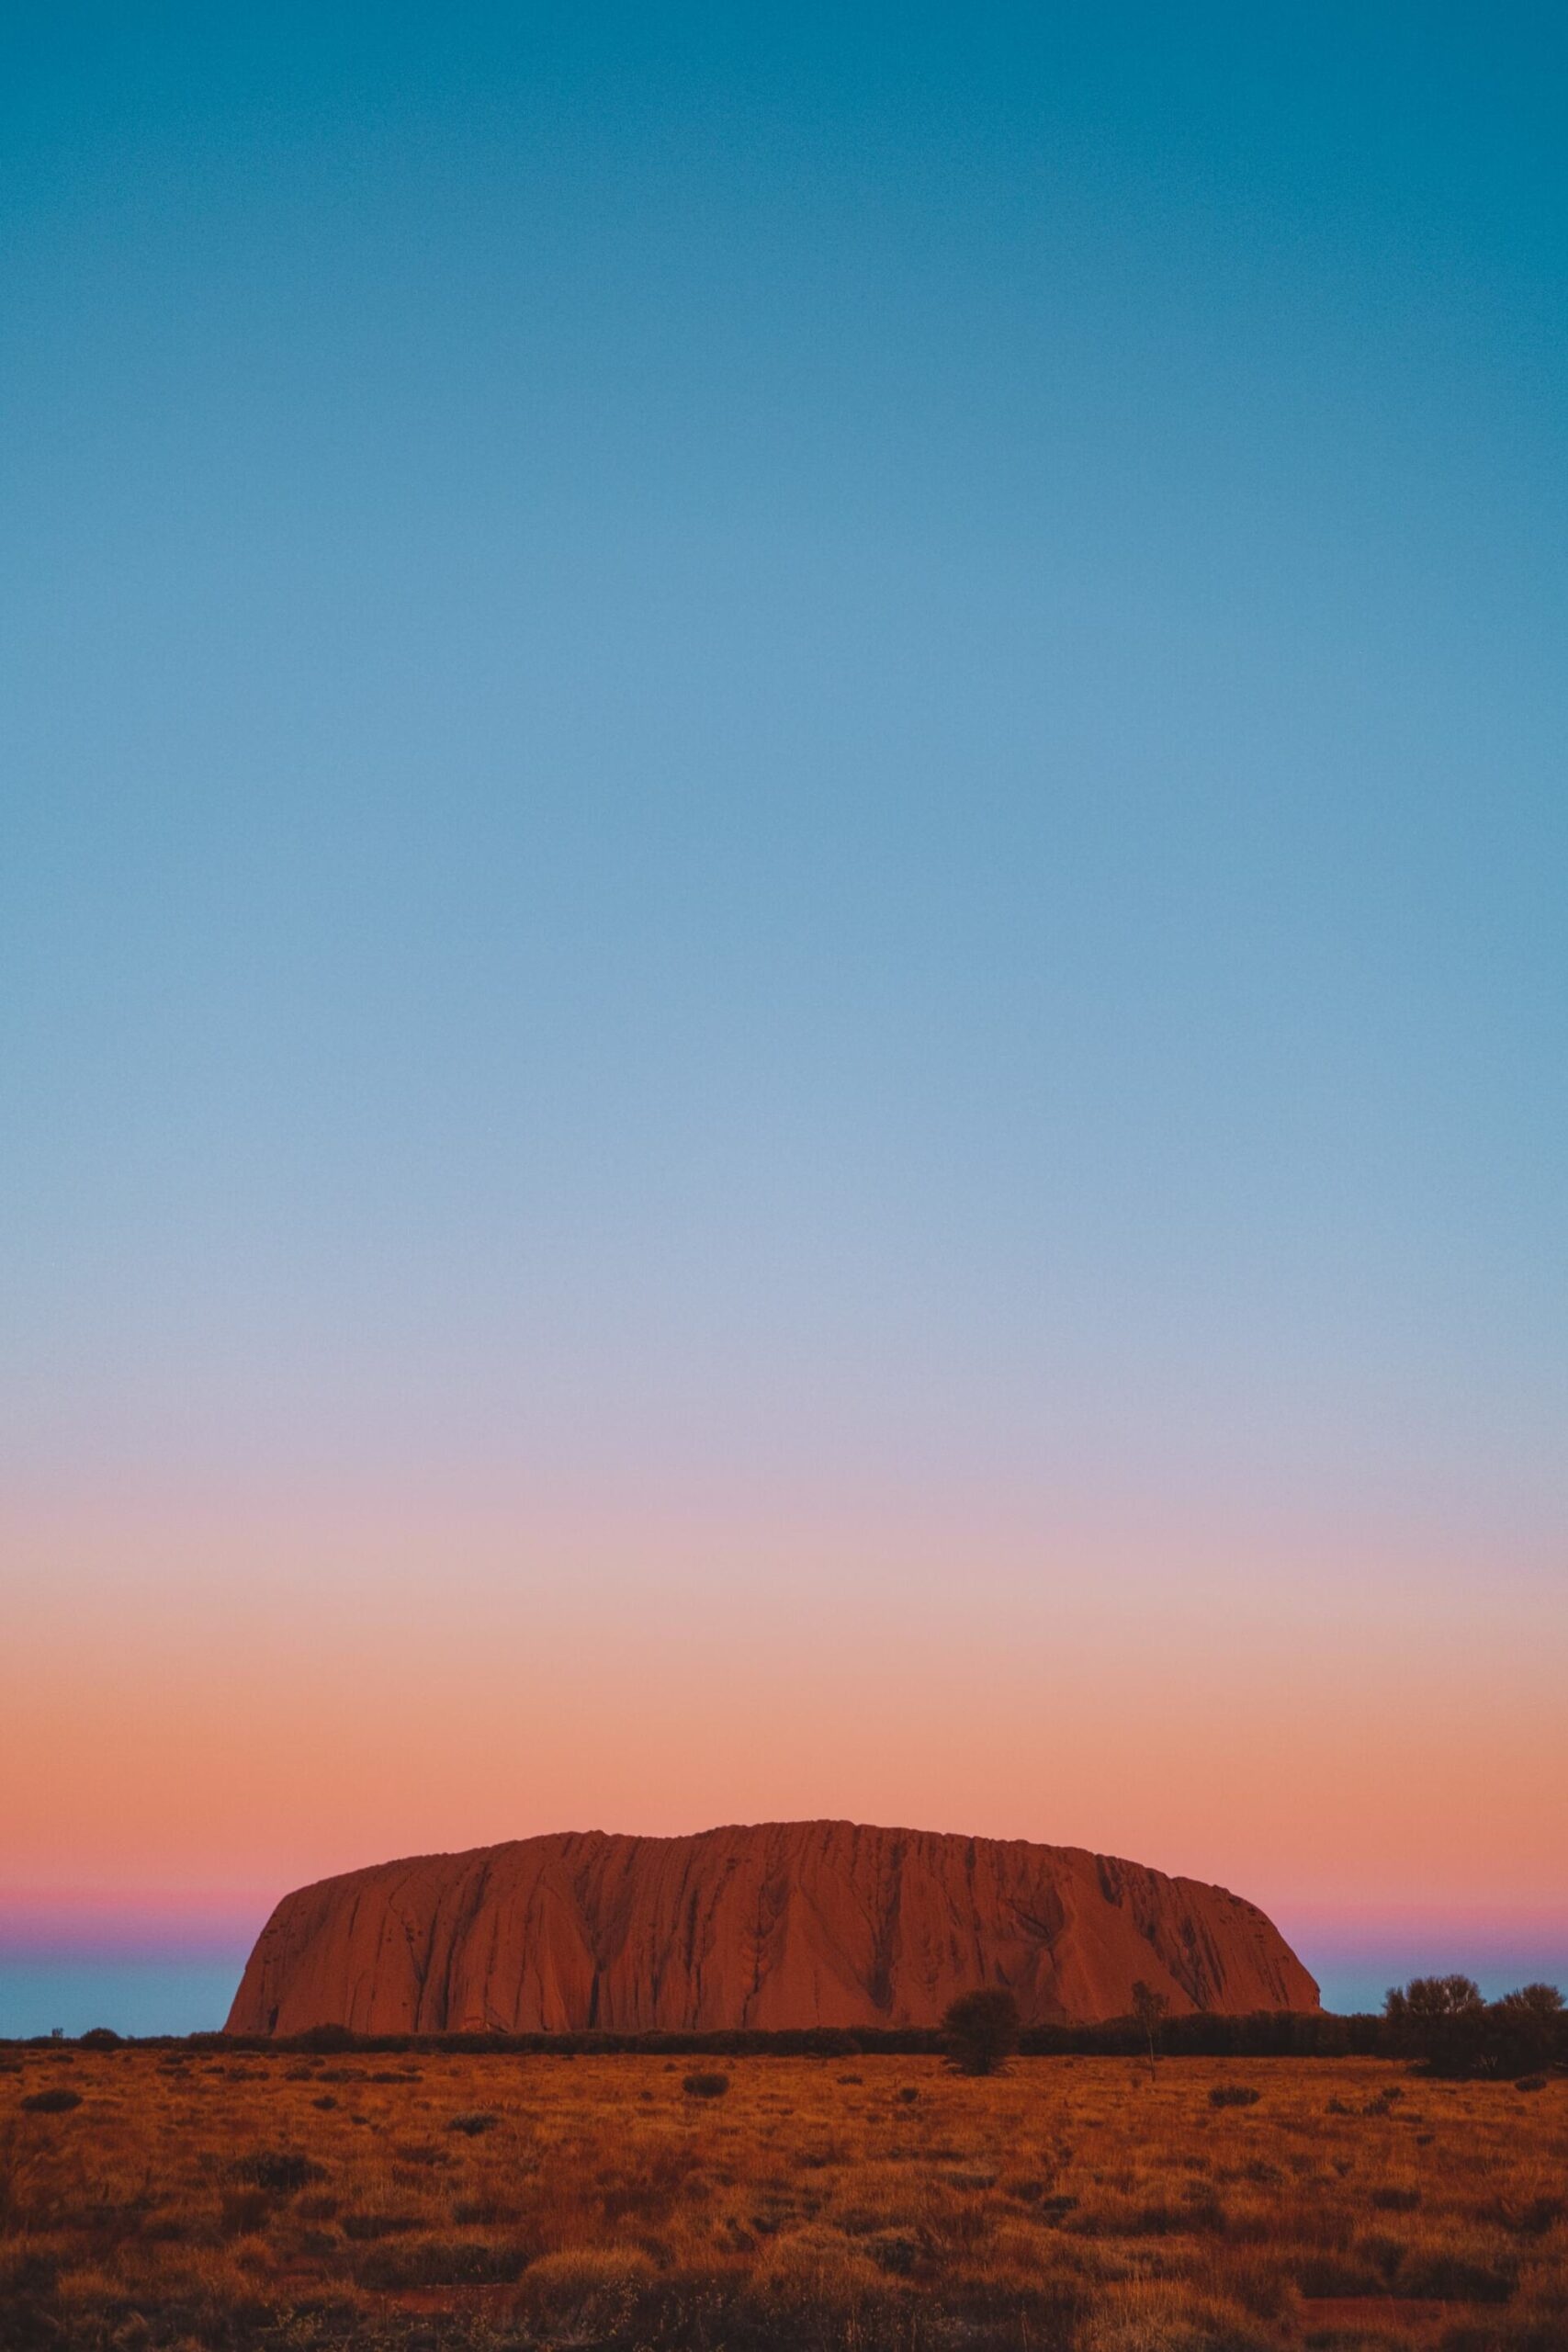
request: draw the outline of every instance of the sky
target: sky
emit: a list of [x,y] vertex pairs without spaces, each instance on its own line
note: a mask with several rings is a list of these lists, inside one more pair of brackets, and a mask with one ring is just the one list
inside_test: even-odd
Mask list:
[[1568,28],[1545,6],[344,7],[12,7],[0,32],[0,2028],[216,2021],[254,1929],[288,1886],[371,1860],[571,1826],[673,1833],[725,1821],[829,1815],[1094,1847],[1231,1885],[1268,1908],[1343,2007],[1426,1966],[1568,1980]]

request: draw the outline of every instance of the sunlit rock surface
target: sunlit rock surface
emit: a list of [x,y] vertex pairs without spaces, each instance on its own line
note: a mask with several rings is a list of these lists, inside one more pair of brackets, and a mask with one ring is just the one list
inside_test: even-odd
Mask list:
[[955,1995],[981,1984],[1009,1985],[1026,2022],[1088,2021],[1127,2014],[1139,1979],[1167,1997],[1172,2014],[1317,2008],[1317,1986],[1263,1912],[1224,1889],[1080,1849],[828,1822],[723,1827],[672,1839],[570,1832],[373,1866],[290,1893],[278,1905],[253,1951],[229,2019],[230,2031],[288,2034],[330,2022],[365,2032],[931,2026]]

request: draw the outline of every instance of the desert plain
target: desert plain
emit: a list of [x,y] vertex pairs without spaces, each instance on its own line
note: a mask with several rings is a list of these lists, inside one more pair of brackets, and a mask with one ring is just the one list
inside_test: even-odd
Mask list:
[[555,2346],[937,2352],[1292,2352],[1292,2347],[1431,2347],[1431,2352],[1563,2352],[1568,2346],[1568,2075],[1531,2092],[1506,2083],[1423,2079],[1403,2064],[1373,2059],[1018,2058],[998,2076],[971,2080],[938,2058],[479,2054],[423,2047],[397,2056],[234,2051],[209,2044],[14,2047],[0,2059],[0,2342],[7,2352],[315,2352],[332,2346],[444,2352]]

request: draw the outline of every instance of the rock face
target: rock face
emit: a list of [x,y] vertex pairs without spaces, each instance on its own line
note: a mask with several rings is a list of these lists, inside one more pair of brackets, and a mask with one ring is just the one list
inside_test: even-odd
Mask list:
[[286,1895],[257,1940],[227,2023],[231,2032],[289,2034],[331,2022],[363,2032],[932,2026],[955,1995],[986,1984],[1010,1986],[1027,2023],[1124,2016],[1139,1978],[1167,1997],[1172,2014],[1317,2008],[1318,1988],[1266,1916],[1228,1891],[1077,1849],[818,1822],[726,1827],[673,1839],[571,1832],[361,1869]]

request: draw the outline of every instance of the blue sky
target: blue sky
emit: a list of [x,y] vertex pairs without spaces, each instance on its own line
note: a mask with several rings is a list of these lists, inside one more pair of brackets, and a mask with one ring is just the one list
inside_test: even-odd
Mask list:
[[[6,854],[0,865],[0,1453],[22,1504],[5,1570],[62,1638],[133,1577],[112,1535],[66,1574],[41,1532],[85,1495],[128,1529],[303,1493],[370,1512],[403,1490],[670,1495],[700,1521],[750,1491],[811,1517],[866,1497],[959,1523],[973,1498],[1046,1527],[1106,1510],[1185,1532],[1257,1527],[1256,1581],[1404,1584],[1425,1557],[1476,1629],[1476,1757],[1521,1671],[1564,1661],[1566,1045],[1564,29],[1546,8],[339,9],[15,9],[0,73],[6,326],[0,365]],[[1018,1574],[976,1545],[950,1564],[954,1616]],[[1523,1873],[1557,1900],[1568,1834],[1546,1820]],[[615,1606],[634,1621],[662,1589],[631,1544]],[[163,1548],[223,1592],[188,1526]],[[1497,1634],[1497,1601],[1536,1630],[1528,1660]],[[788,1603],[784,1575],[757,1578],[757,1623]],[[1156,1535],[1126,1575],[1177,1575]],[[1195,1645],[1222,1604],[1195,1576]],[[880,1555],[856,1600],[900,1590]]]

